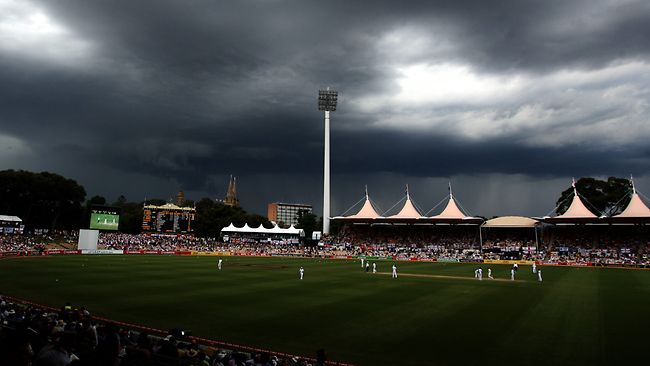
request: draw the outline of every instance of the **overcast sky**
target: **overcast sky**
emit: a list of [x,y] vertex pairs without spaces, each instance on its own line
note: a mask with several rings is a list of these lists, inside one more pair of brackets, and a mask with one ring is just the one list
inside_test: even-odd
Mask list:
[[188,198],[224,198],[229,174],[237,176],[239,199],[246,210],[265,214],[268,201],[310,203],[319,212],[322,206],[323,120],[316,107],[317,89],[330,86],[340,92],[338,111],[332,113],[332,215],[341,214],[362,197],[365,183],[377,204],[385,211],[403,197],[405,184],[410,184],[412,197],[425,213],[445,197],[450,178],[457,198],[470,214],[488,216],[509,214],[544,215],[553,209],[561,191],[570,185],[571,177],[635,176],[639,190],[650,193],[650,1],[611,0],[477,1],[284,1],[280,0],[184,1],[70,1],[0,0],[0,168],[55,172],[79,181],[90,195],[104,195],[111,201],[121,194],[134,201],[154,197],[168,199],[182,188]]

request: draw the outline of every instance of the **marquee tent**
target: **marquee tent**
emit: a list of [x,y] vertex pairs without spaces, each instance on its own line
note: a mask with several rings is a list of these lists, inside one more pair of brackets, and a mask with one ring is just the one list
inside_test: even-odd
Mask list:
[[223,233],[234,233],[255,234],[278,235],[289,235],[304,236],[304,230],[296,228],[293,225],[288,228],[281,228],[277,225],[269,229],[266,228],[262,225],[256,228],[251,228],[247,223],[242,227],[236,227],[232,222],[229,226],[225,227],[220,231]]

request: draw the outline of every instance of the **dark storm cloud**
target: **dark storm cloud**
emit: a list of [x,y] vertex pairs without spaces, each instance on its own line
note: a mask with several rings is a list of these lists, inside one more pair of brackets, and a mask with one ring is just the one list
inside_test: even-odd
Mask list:
[[[74,173],[88,166],[112,172],[104,178],[83,174],[89,192],[100,186],[95,180],[121,182],[120,176],[141,175],[196,192],[222,194],[214,182],[231,173],[240,176],[299,176],[310,183],[296,189],[266,181],[277,195],[290,188],[311,200],[322,170],[322,117],[315,107],[316,90],[330,84],[341,91],[340,105],[332,120],[332,166],[334,174],[394,174],[415,179],[480,174],[518,174],[549,177],[575,175],[649,173],[649,153],[642,147],[649,134],[642,121],[648,118],[648,85],[638,72],[647,72],[650,8],[646,2],[574,1],[518,1],[478,2],[472,1],[370,2],[344,1],[321,3],[302,1],[139,1],[135,2],[69,1],[0,2],[0,27],[7,35],[0,43],[0,140],[17,146],[0,168],[26,168]],[[398,97],[403,68],[422,64],[467,66],[481,81],[490,77],[523,80],[520,88],[506,94],[488,92],[451,101],[435,99],[404,103]],[[34,30],[18,23],[32,24],[30,13],[44,14]],[[625,125],[626,133],[609,133]],[[367,105],[375,99],[380,106]]]

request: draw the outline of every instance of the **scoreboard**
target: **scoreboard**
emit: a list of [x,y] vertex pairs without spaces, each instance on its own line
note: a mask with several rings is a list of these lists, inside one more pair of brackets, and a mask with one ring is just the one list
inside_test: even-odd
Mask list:
[[195,209],[186,207],[181,207],[171,204],[159,206],[148,205],[144,207],[143,216],[142,230],[146,232],[167,233],[189,233],[193,231],[193,225],[195,217]]

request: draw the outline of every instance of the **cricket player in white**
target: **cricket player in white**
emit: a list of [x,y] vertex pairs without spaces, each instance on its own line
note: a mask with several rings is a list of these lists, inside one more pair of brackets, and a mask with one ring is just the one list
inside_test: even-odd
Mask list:
[[300,267],[299,272],[300,276],[300,280],[303,280],[304,274],[304,268],[302,267]]
[[492,272],[491,268],[488,268],[488,278],[493,279]]
[[361,267],[363,270],[364,266],[364,258],[359,259],[361,260]]
[[537,273],[537,270],[536,263],[533,263],[532,268],[532,272],[533,274]]
[[515,280],[515,272],[514,268],[512,269],[511,270],[511,280]]
[[475,272],[475,278],[478,278],[478,271],[480,270],[476,269]]
[[540,268],[537,272],[538,276],[538,281],[541,282],[542,282],[542,271]]
[[218,262],[218,270],[221,270],[222,268],[222,261],[223,263],[222,259],[219,259]]
[[376,263],[374,261],[373,263],[372,268],[373,273],[376,273],[377,271],[376,267]]
[[398,277],[397,272],[397,268],[395,264],[393,264],[392,267],[392,278],[396,278]]
[[482,280],[483,273],[482,268],[479,268],[478,271],[478,279],[481,280]]

